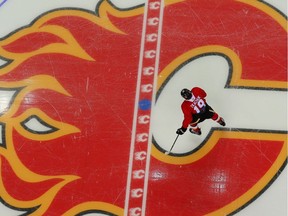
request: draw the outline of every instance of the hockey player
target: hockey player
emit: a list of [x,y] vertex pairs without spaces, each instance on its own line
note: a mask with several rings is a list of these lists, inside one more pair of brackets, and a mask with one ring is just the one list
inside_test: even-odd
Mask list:
[[211,119],[219,123],[220,125],[225,126],[225,122],[223,118],[218,115],[207,103],[205,99],[206,95],[207,96],[206,92],[202,89],[198,87],[194,87],[191,91],[185,88],[181,90],[181,96],[186,100],[182,102],[181,108],[184,115],[184,119],[182,123],[182,127],[178,129],[177,129],[176,133],[180,135],[184,134],[190,124],[191,128],[189,130],[190,132],[194,134],[201,135],[201,130],[198,126],[198,123],[202,122],[207,119]]

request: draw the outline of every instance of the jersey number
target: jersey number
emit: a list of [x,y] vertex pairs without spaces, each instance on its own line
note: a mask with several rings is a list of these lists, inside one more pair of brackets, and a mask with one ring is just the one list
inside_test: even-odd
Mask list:
[[196,113],[200,113],[201,111],[199,110],[203,108],[204,106],[205,108],[205,103],[201,98],[194,107],[193,107],[196,112]]

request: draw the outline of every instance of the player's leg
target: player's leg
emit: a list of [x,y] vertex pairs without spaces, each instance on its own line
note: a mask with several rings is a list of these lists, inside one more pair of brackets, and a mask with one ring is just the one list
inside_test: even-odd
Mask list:
[[223,118],[218,115],[218,113],[217,113],[208,105],[207,104],[208,111],[206,115],[207,118],[210,118],[218,123],[223,126],[227,125],[226,124]]
[[[201,133],[202,133],[200,128],[198,126],[199,121],[200,123],[200,118],[199,118],[197,119],[195,120],[197,121],[195,121],[190,124],[191,128],[190,127],[189,131],[194,134],[201,135]],[[194,120],[195,118],[196,117],[193,118]]]
[[221,117],[216,113],[214,113],[212,117],[212,120],[216,121],[218,123],[223,126],[227,125],[226,124],[223,118]]

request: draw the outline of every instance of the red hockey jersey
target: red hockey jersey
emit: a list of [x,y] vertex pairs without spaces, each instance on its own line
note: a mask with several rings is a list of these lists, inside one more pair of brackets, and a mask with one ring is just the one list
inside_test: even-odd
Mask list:
[[181,108],[184,115],[184,119],[182,125],[183,128],[187,128],[188,127],[191,122],[192,124],[193,119],[192,115],[195,114],[199,114],[205,111],[206,103],[205,97],[207,96],[206,92],[202,89],[198,87],[195,87],[191,89],[192,94],[192,98],[188,100],[186,100],[182,103]]

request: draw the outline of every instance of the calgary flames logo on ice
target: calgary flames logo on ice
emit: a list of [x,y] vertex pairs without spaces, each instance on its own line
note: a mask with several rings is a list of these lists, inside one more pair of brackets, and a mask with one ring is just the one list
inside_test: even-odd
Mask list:
[[[132,124],[134,101],[126,99],[132,97],[136,84],[137,61],[140,47],[142,17],[134,15],[141,14],[143,9],[136,9],[126,12],[116,11],[108,2],[103,2],[98,12],[100,16],[79,10],[60,10],[51,12],[36,20],[31,26],[21,29],[0,42],[0,53],[8,62],[1,69],[1,94],[8,97],[1,98],[2,106],[0,120],[2,129],[0,194],[3,201],[9,205],[19,209],[29,210],[30,215],[74,215],[87,210],[92,211],[106,212],[117,215],[121,215],[125,196],[122,189],[126,187],[128,157],[130,142],[130,129]],[[132,61],[130,65],[122,65],[128,58]],[[108,20],[108,13],[112,21]],[[117,18],[122,16],[126,18]]]
[[[2,202],[14,208],[25,211],[30,215],[76,215],[93,212],[124,215],[125,196],[134,108],[143,15],[144,11],[143,6],[123,11],[118,10],[107,1],[101,1],[96,14],[81,10],[59,10],[50,12],[37,19],[31,26],[19,30],[0,41],[0,56],[8,62],[0,70],[0,93],[7,96],[1,99],[0,120],[2,138],[0,144],[0,195]],[[163,87],[178,66],[195,57],[211,53],[223,53],[232,63],[231,72],[227,86],[245,88],[286,90],[286,20],[269,6],[257,1],[207,1],[167,1],[163,21],[163,36],[161,44],[159,87]],[[206,146],[196,154],[180,157],[165,156],[157,146],[152,148],[151,169],[155,166],[180,177],[169,182],[149,181],[149,190],[147,198],[147,215],[177,215],[179,209],[169,210],[167,206],[178,205],[185,193],[187,205],[194,203],[181,215],[219,215],[231,213],[246,205],[255,197],[265,189],[281,169],[287,158],[285,132],[272,133],[244,130],[227,133],[217,131],[206,142]],[[235,183],[227,186],[225,193],[215,197],[211,193],[196,185],[205,182],[205,175],[202,179],[191,179],[194,175],[186,175],[200,168],[205,169],[216,160],[220,170],[229,170],[231,178],[236,178]],[[258,170],[248,177],[247,171],[240,163],[236,170],[231,162],[235,156],[245,149],[246,168],[253,164]],[[163,191],[170,190],[172,185],[179,184],[178,190],[171,200],[167,194],[162,206],[158,205],[158,199]],[[178,34],[174,34],[177,29],[190,37],[185,40]],[[188,18],[184,20],[179,16],[174,16],[181,11]],[[257,31],[244,24],[248,22],[257,26]],[[265,149],[260,154],[257,150],[258,145]],[[243,183],[238,183],[243,178],[250,180]],[[215,13],[218,8],[227,12]],[[223,37],[225,32],[230,35],[228,39]],[[268,160],[261,161],[263,153]],[[197,198],[194,193],[204,194]],[[273,37],[269,32],[274,32],[277,37]],[[175,164],[183,165],[180,170]],[[277,63],[272,59],[277,55]]]

